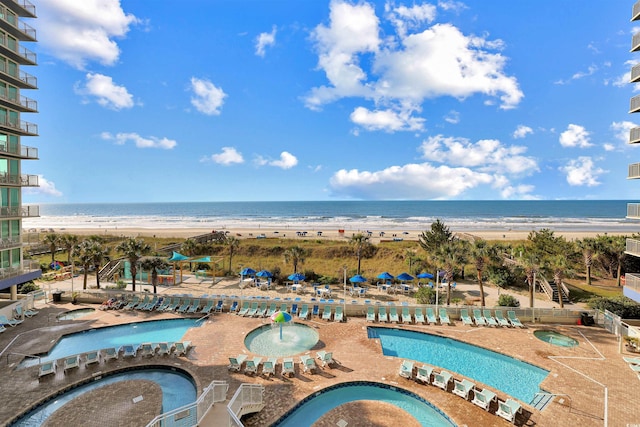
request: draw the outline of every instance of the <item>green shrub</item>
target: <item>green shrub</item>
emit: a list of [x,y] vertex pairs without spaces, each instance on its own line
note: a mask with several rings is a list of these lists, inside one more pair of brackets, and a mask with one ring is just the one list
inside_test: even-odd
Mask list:
[[30,281],[18,286],[18,293],[23,294],[27,294],[34,291],[40,290],[40,287],[33,282],[34,281]]
[[429,287],[421,287],[416,293],[416,300],[418,304],[435,304],[436,300],[436,291]]
[[516,278],[511,270],[502,266],[497,267],[490,267],[487,272],[488,277],[490,282],[501,288],[506,288],[512,286],[516,284]]
[[519,307],[519,302],[514,296],[506,294],[503,294],[499,296],[498,302],[498,306],[507,307]]
[[601,310],[607,310],[619,316],[624,319],[640,319],[640,304],[639,304],[627,297],[620,295],[622,296],[610,297],[592,297],[586,304],[591,308]]

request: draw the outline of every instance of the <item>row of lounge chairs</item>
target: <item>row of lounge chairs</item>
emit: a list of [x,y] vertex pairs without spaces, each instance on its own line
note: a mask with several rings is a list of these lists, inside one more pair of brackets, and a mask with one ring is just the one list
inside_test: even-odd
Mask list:
[[489,412],[493,402],[497,402],[497,406],[495,414],[515,424],[515,419],[517,414],[522,413],[522,407],[520,403],[510,398],[503,401],[497,398],[497,396],[492,390],[478,388],[475,383],[466,379],[457,380],[452,374],[444,370],[437,372],[430,366],[425,365],[415,368],[413,361],[403,360],[399,370],[399,375],[405,378],[415,380],[423,384],[427,384],[435,386],[446,392],[451,391],[451,392]]
[[20,304],[14,308],[14,317],[9,318],[5,315],[0,315],[0,333],[1,333],[7,330],[6,326],[15,327],[23,323],[24,316],[29,318],[37,315],[40,311],[29,309],[24,309],[22,305]]
[[325,320],[332,321],[341,322],[345,320],[343,306],[339,305],[334,306],[329,304],[324,305],[322,313],[320,311],[320,305],[314,304],[310,310],[309,304],[301,304],[299,308],[297,303],[292,303],[290,310],[287,303],[281,303],[278,307],[278,304],[274,302],[269,303],[265,302],[253,302],[245,301],[237,312],[238,316],[249,317],[269,317],[273,314],[278,311],[288,312],[293,316],[303,319],[308,319],[314,317],[320,317]]
[[[250,357],[245,354],[241,354],[234,357],[229,357],[230,364],[227,369],[237,372],[243,372],[248,375],[258,375],[259,369],[261,375],[268,377],[276,374],[276,368],[280,363],[281,369],[281,375],[295,376],[295,362],[293,358],[289,357],[285,358],[279,363],[277,358],[269,358],[263,362],[263,358],[258,356]],[[339,363],[333,357],[332,352],[322,351],[318,351],[315,358],[308,355],[300,355],[300,361],[301,369],[306,373],[317,373],[318,365],[322,368]]]
[[511,310],[507,311],[508,318],[505,318],[502,310],[498,309],[494,310],[495,318],[489,309],[473,309],[473,317],[470,316],[467,309],[461,309],[460,313],[463,324],[473,326],[474,324],[477,326],[484,326],[517,327],[524,328],[523,324],[516,316],[515,311]]
[[209,314],[213,312],[222,312],[224,307],[224,299],[215,300],[210,298],[203,306],[200,298],[167,297],[157,296],[147,296],[141,300],[138,296],[134,296],[132,300],[119,299],[111,298],[103,303],[100,308],[103,309],[122,309],[127,310],[156,311],[164,311],[168,312],[175,311],[181,313],[192,313]]
[[400,323],[413,324],[411,323],[422,324],[436,324],[449,325],[454,323],[450,318],[446,308],[440,308],[437,317],[432,307],[426,308],[426,313],[419,307],[415,308],[413,316],[410,312],[409,307],[402,307],[400,314],[395,306],[389,307],[388,313],[385,306],[378,306],[377,314],[373,306],[367,307],[366,320],[371,322]]

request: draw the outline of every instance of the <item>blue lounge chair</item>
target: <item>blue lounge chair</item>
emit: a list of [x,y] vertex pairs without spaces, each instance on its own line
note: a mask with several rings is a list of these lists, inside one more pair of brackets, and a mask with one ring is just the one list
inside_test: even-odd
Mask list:
[[498,400],[498,408],[495,414],[515,424],[515,419],[517,414],[522,412],[522,406],[516,401],[509,398],[504,402]]
[[453,380],[452,374],[451,374],[444,370],[439,373],[435,373],[433,379],[432,384],[444,390],[445,391],[447,391],[449,383]]
[[378,310],[378,321],[381,322],[389,322],[389,318],[385,307],[381,306]]
[[24,309],[22,305],[17,305],[15,308],[16,317],[21,318],[24,316],[29,318],[34,316],[38,314],[40,312],[39,311],[31,309]]
[[246,317],[254,317],[257,315],[259,307],[259,303],[257,302],[253,302],[251,303],[251,307],[249,310],[246,314]]
[[309,315],[308,305],[307,304],[303,304],[300,309],[298,317],[304,319],[308,319]]
[[514,327],[517,327],[524,328],[524,326],[521,322],[517,317],[514,310],[510,310],[508,311],[507,312],[508,318],[511,323]]
[[461,382],[454,378],[454,387],[452,391],[455,394],[461,397],[466,400],[468,400],[471,391],[476,385],[470,381],[466,379],[462,379]]
[[440,323],[443,325],[447,324],[447,325],[452,323],[450,320],[446,307],[445,309],[444,307],[439,309],[439,313]]
[[510,327],[511,325],[508,320],[504,317],[503,312],[502,310],[495,309],[495,316],[496,320],[500,326],[505,326]]
[[194,299],[192,304],[191,304],[187,310],[187,313],[196,313],[200,307],[200,299]]
[[68,370],[74,368],[79,368],[79,355],[72,355],[74,356],[69,356],[64,359],[63,364],[63,369],[66,374],[67,369]]
[[100,361],[99,351],[95,350],[97,351],[91,351],[84,354],[85,358],[85,366],[87,366],[93,364],[99,363]]
[[329,305],[325,305],[324,308],[322,316],[322,319],[325,320],[330,321],[332,317],[332,307]]
[[39,378],[50,374],[55,374],[57,366],[55,361],[51,361],[43,363],[39,366]]
[[118,358],[121,348],[110,347],[108,348],[103,349],[103,359],[106,361],[113,359],[118,359]]
[[392,322],[399,323],[399,317],[397,312],[397,308],[392,306],[389,311],[389,321]]
[[231,370],[238,372],[240,371],[243,363],[247,358],[248,356],[244,354],[241,354],[235,357],[229,357],[230,365],[229,363],[228,369]]
[[242,306],[238,312],[236,313],[240,316],[246,316],[248,312],[250,309],[250,304],[248,301],[244,301],[242,304]]
[[367,309],[366,320],[368,321],[375,322],[376,317],[375,315],[375,311],[373,306],[369,306]]
[[487,389],[481,391],[475,388],[474,389],[474,396],[472,400],[472,403],[482,408],[487,411],[490,411],[490,406],[492,401],[497,400],[497,397],[495,393]]
[[301,355],[300,357],[300,361],[302,365],[303,369],[303,372],[314,373],[316,372],[317,366],[315,360],[311,356],[305,355]]
[[269,317],[274,314],[277,310],[277,303],[273,302],[269,305],[269,308],[267,309],[265,317]]
[[469,316],[468,311],[467,309],[461,309],[460,311],[461,319],[464,325],[474,326],[474,323],[471,317]]
[[158,347],[158,343],[142,343],[139,349],[141,353],[142,357],[147,356],[154,356]]
[[174,344],[169,342],[160,342],[159,344],[158,342],[158,347],[157,354],[160,355],[169,355],[173,349],[174,348]]
[[473,318],[475,322],[478,326],[483,325],[483,326],[487,326],[488,324],[483,315],[480,309],[473,309]]
[[177,312],[182,313],[186,313],[189,308],[190,308],[191,304],[191,299],[188,298],[187,297],[177,309]]
[[413,373],[414,363],[413,361],[403,360],[399,370],[399,375],[405,378],[410,379],[413,377]]
[[262,361],[261,357],[256,356],[252,359],[247,359],[245,365],[244,373],[247,374],[251,374],[256,375],[258,371],[260,365]]
[[430,308],[430,307],[426,309],[427,321],[428,319],[429,324],[437,324],[437,319],[433,310],[433,308]]
[[406,324],[411,324],[412,322],[412,317],[411,315],[408,307],[403,307],[401,316],[402,318],[402,322]]
[[291,309],[291,314],[294,316],[298,314],[298,305],[297,303],[293,303]]
[[192,348],[191,341],[179,341],[174,343],[174,355],[177,356],[186,356],[188,351]]
[[341,306],[336,306],[334,314],[334,321],[338,322],[342,322],[344,320],[343,307]]
[[129,345],[123,345],[122,348],[123,353],[123,357],[136,357],[138,348],[139,348],[139,345],[131,345],[127,344]]
[[425,365],[422,366],[417,368],[416,379],[417,380],[425,384],[431,384],[431,376],[433,372],[433,368],[429,366]]
[[318,317],[319,315],[319,305],[315,304],[314,303],[312,310],[311,316],[314,317]]
[[295,364],[293,360],[293,358],[284,358],[282,364],[282,375],[294,376],[295,374]]
[[417,324],[424,324],[425,322],[424,314],[423,313],[422,308],[418,307],[415,309],[414,316],[416,325]]
[[262,375],[266,376],[275,375],[275,371],[277,362],[277,358],[270,358],[264,362],[262,366]]
[[319,359],[323,368],[334,363],[336,363],[335,362],[332,356],[332,352],[322,351],[318,351],[316,354],[317,359]]
[[491,314],[491,310],[487,309],[483,309],[483,316],[490,327],[491,326],[498,326],[498,323]]
[[268,310],[268,303],[266,302],[262,302],[259,307],[255,315],[257,317],[266,317]]
[[4,325],[8,325],[12,327],[14,327],[22,323],[24,321],[20,319],[9,319],[4,315],[0,315],[0,324]]
[[127,309],[129,310],[134,308],[140,301],[138,296],[134,296],[133,299],[124,306],[123,309]]

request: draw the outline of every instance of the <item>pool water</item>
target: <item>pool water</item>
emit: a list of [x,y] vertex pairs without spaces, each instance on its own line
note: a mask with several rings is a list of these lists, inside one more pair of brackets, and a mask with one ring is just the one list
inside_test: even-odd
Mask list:
[[168,370],[156,369],[147,369],[143,370],[125,372],[109,376],[73,389],[38,407],[10,425],[22,427],[39,426],[57,410],[67,403],[84,393],[119,381],[140,379],[153,381],[161,387],[163,396],[162,403],[162,411],[167,412],[191,403],[196,400],[196,389],[192,380],[184,374]]
[[20,365],[21,367],[30,366],[52,360],[60,359],[72,355],[112,347],[119,347],[126,344],[139,344],[145,342],[171,342],[180,341],[189,328],[200,326],[202,323],[196,319],[186,318],[184,319],[170,319],[127,324],[91,329],[63,336],[49,352],[38,359],[25,359]]
[[409,359],[440,367],[451,372],[455,372],[499,390],[525,403],[531,403],[536,393],[540,391],[540,384],[550,372],[536,366],[502,354],[449,338],[424,333],[387,328],[368,328],[370,338],[380,338],[384,355]]
[[[276,422],[272,427],[294,427],[311,425],[327,412],[345,403],[363,400],[374,400],[386,402],[402,409],[419,421],[422,426],[443,427],[457,426],[449,417],[432,404],[420,397],[403,389],[372,382],[354,382],[339,384],[328,388],[314,394],[302,401],[299,405]],[[397,425],[403,425],[399,419]]]
[[74,320],[92,313],[95,312],[95,308],[81,308],[83,309],[78,309],[65,312],[58,315],[57,318],[59,320]]
[[537,338],[550,344],[562,347],[569,347],[567,348],[575,347],[579,345],[578,341],[570,337],[555,331],[547,330],[538,330],[534,332],[534,336]]
[[[253,353],[270,357],[275,357],[290,356],[302,353],[309,350],[315,346],[319,339],[319,334],[315,329],[309,326],[291,322],[283,324],[281,323],[263,326],[252,331],[245,337],[245,346]],[[282,326],[282,338],[280,338],[280,326]]]

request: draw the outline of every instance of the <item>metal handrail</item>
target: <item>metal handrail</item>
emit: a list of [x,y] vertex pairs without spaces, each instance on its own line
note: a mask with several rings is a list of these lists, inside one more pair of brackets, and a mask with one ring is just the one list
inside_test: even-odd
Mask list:
[[31,358],[38,359],[38,364],[40,364],[41,356],[34,355],[28,354],[24,354],[16,352],[11,352],[7,354],[6,360],[6,364],[9,365],[9,356],[13,355],[17,355],[25,357],[29,357]]

